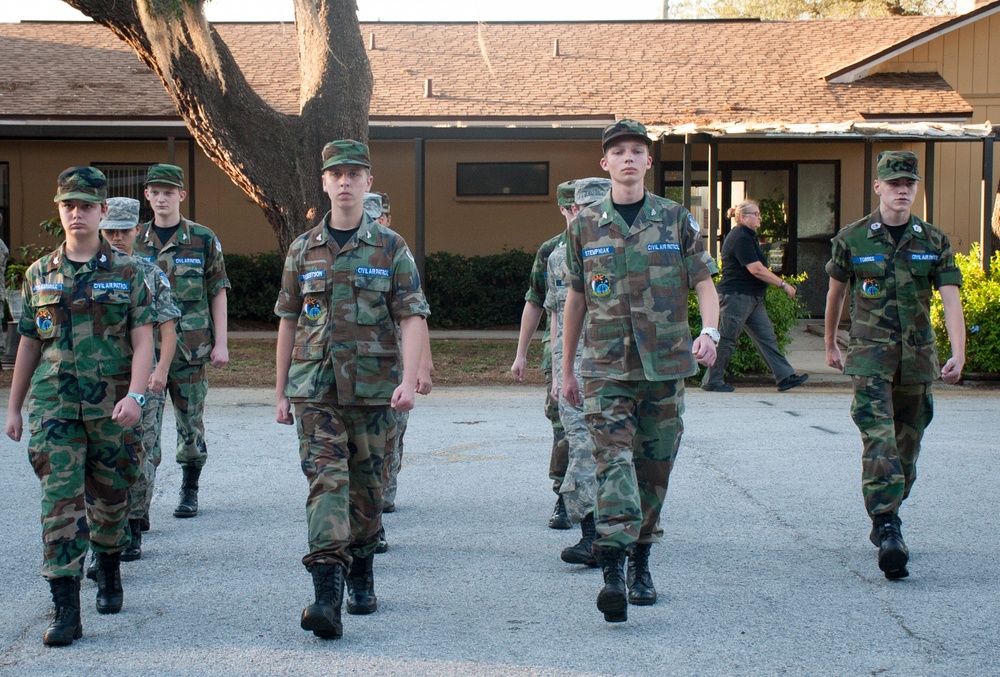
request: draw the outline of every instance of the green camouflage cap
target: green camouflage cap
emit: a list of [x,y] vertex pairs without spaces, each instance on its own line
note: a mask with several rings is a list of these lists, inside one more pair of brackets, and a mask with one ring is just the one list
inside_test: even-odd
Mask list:
[[370,168],[371,166],[368,146],[358,141],[347,139],[343,139],[330,142],[325,145],[322,152],[323,166],[324,171],[336,165],[358,165]]
[[105,176],[99,169],[92,167],[72,167],[63,171],[59,176],[57,184],[57,193],[54,199],[55,202],[78,200],[95,203],[101,203],[107,199],[107,180]]
[[181,167],[167,164],[154,164],[148,170],[144,185],[154,183],[170,185],[182,188],[184,187],[184,173]]
[[388,193],[380,192],[375,193],[380,196],[381,200],[381,211],[382,215],[391,215],[391,211]]
[[918,181],[922,180],[917,172],[918,158],[914,153],[907,151],[886,151],[879,154],[877,160],[877,178],[880,182],[900,178],[910,178]]
[[576,180],[569,180],[558,185],[557,190],[557,205],[560,207],[571,207],[574,203],[574,196],[575,192],[574,187]]
[[627,137],[633,137],[642,140],[647,146],[651,146],[652,140],[647,136],[647,131],[644,125],[637,121],[629,119],[621,119],[607,126],[603,132],[602,143],[602,147],[605,151],[610,143],[618,138]]
[[124,197],[115,197],[107,199],[108,210],[106,215],[99,225],[101,230],[123,230],[136,227],[139,222],[140,204],[138,200]]
[[581,179],[576,182],[574,199],[576,204],[582,206],[588,205],[603,199],[611,189],[611,179],[594,177],[592,178]]
[[379,218],[383,212],[381,196],[378,193],[366,192],[363,197],[363,210],[371,219],[375,220]]

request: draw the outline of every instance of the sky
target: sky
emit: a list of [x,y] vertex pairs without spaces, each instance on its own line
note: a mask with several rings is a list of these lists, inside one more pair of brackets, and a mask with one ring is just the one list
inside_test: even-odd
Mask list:
[[[660,17],[663,0],[621,0],[615,3],[604,0],[504,0],[489,2],[457,2],[453,0],[357,0],[360,21],[510,21],[656,19]],[[207,18],[212,21],[293,21],[292,0],[210,0],[205,5]],[[25,20],[78,20],[86,18],[60,0],[0,0],[0,21],[5,22]]]

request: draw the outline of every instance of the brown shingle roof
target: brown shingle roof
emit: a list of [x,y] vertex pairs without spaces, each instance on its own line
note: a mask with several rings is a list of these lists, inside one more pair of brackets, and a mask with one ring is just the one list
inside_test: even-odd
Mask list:
[[[890,118],[968,117],[972,108],[937,74],[879,74],[848,85],[828,84],[822,76],[947,22],[951,17],[902,17],[870,20],[529,23],[362,23],[361,32],[366,44],[374,33],[376,49],[369,51],[375,82],[370,112],[373,119],[550,120],[630,115],[646,122],[670,125],[697,122],[780,121],[788,124]],[[159,81],[128,48],[103,27],[89,23],[0,23],[0,117],[176,118],[174,107]],[[219,31],[254,86],[268,102],[284,113],[295,114],[298,102],[296,39],[292,24],[218,24]],[[433,80],[433,97],[424,98],[425,80]],[[559,40],[559,56],[553,56],[555,40]]]

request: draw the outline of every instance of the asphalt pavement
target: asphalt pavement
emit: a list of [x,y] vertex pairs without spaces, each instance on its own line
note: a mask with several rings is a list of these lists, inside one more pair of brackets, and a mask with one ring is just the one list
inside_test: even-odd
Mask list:
[[919,467],[920,477],[900,516],[912,556],[909,579],[888,582],[878,570],[860,495],[860,440],[849,415],[849,391],[835,385],[777,393],[773,387],[741,387],[733,394],[688,389],[684,437],[664,511],[665,541],[652,549],[651,565],[660,600],[652,607],[630,608],[628,623],[606,624],[595,606],[601,572],[560,562],[559,550],[577,540],[578,532],[546,529],[554,498],[547,475],[550,429],[542,414],[542,392],[531,387],[442,388],[419,400],[409,422],[396,513],[384,516],[391,550],[376,559],[377,614],[344,617],[344,639],[323,641],[298,628],[301,609],[313,600],[310,578],[300,561],[306,546],[304,508],[307,486],[299,467],[294,429],[275,424],[271,390],[211,389],[206,419],[210,460],[202,476],[201,514],[185,521],[171,517],[181,473],[168,456],[161,467],[142,561],[123,564],[125,607],[118,615],[100,616],[94,609],[95,584],[83,582],[83,638],[67,648],[47,648],[40,642],[52,609],[47,585],[40,575],[39,487],[27,461],[26,442],[0,441],[0,530],[7,542],[0,552],[0,675],[801,675],[996,675],[1000,654],[996,633],[1000,596],[995,497],[1000,471],[997,453],[997,390],[941,387]]

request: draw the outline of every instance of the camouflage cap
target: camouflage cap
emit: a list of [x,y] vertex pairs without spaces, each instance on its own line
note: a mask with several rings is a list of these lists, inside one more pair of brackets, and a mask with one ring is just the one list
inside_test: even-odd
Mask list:
[[58,202],[72,200],[79,200],[96,203],[100,203],[106,200],[108,190],[106,177],[99,169],[92,167],[72,167],[65,170],[59,175],[57,185],[57,193],[53,201]]
[[577,205],[584,206],[603,199],[611,189],[611,183],[610,179],[593,177],[594,178],[587,178],[576,181],[574,200]]
[[99,225],[101,230],[123,230],[136,227],[139,222],[140,202],[135,199],[123,197],[115,197],[107,199],[108,210],[106,215]]
[[917,156],[909,151],[886,151],[879,154],[877,160],[877,178],[880,182],[900,178],[910,178],[918,181],[922,180],[917,172],[918,160]]
[[322,168],[324,171],[336,165],[358,165],[370,168],[371,166],[368,146],[358,141],[347,139],[342,139],[329,142],[324,147],[322,153],[323,164]]
[[606,150],[611,142],[622,137],[633,137],[642,140],[647,146],[651,146],[652,140],[647,136],[647,131],[644,125],[637,121],[629,119],[621,119],[607,126],[603,132],[602,143],[602,148]]
[[375,220],[382,216],[383,208],[381,197],[379,193],[365,192],[363,198],[363,207],[364,211],[371,219]]
[[388,193],[380,192],[375,193],[380,196],[381,200],[381,211],[382,215],[391,215],[391,211]]
[[571,180],[559,184],[557,188],[557,205],[560,207],[571,207],[574,203],[574,196],[575,192],[574,187],[576,180]]
[[163,164],[154,164],[148,169],[144,185],[153,183],[170,185],[182,188],[184,187],[184,174],[183,169],[175,165]]

